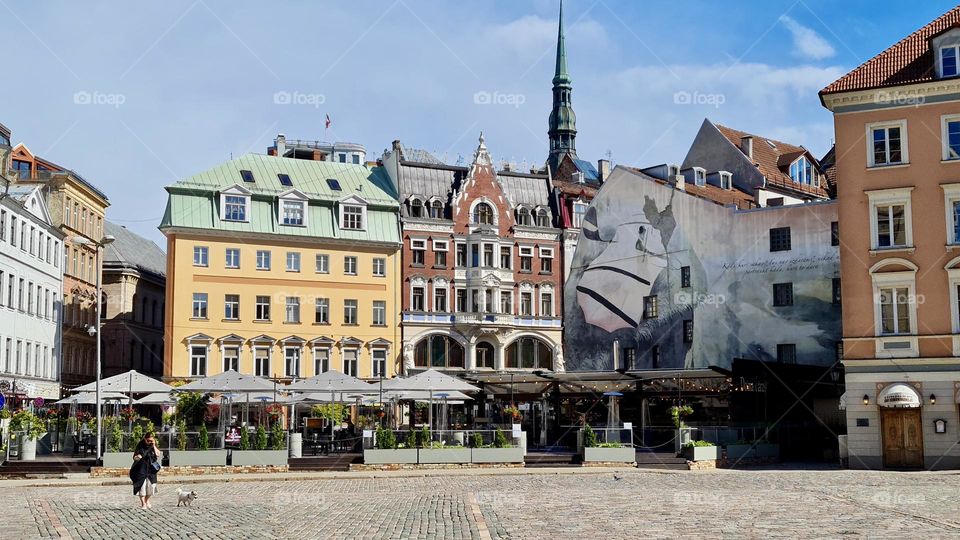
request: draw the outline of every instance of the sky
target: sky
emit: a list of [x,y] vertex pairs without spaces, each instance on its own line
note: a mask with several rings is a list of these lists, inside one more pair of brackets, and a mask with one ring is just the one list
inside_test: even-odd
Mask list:
[[[429,150],[452,164],[471,157],[481,130],[494,159],[541,166],[545,159],[557,30],[558,0],[469,0],[233,1],[95,2],[0,0],[0,17],[4,22],[4,84],[0,86],[0,121],[36,154],[79,172],[110,196],[107,218],[164,245],[158,226],[167,197],[163,187],[247,152],[264,153],[279,132],[290,138],[363,143],[374,160],[397,138],[407,146]],[[832,145],[832,117],[819,103],[818,90],[954,6],[943,1],[906,2],[790,0],[707,2],[700,0],[567,0],[564,5],[568,58],[578,130],[578,156],[591,161],[609,157],[616,164],[646,166],[682,160],[704,118],[745,131],[805,146],[820,156]]]

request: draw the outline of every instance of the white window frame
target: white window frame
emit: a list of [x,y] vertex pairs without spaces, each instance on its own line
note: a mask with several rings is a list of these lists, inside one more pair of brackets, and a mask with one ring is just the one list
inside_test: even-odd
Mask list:
[[[193,266],[198,267],[209,267],[209,246],[194,246]],[[202,261],[198,262],[198,254],[201,260]]]
[[227,371],[227,350],[232,349],[236,351],[236,367],[235,371],[240,372],[240,366],[242,351],[242,347],[240,343],[236,342],[228,342],[221,344],[221,364],[223,371]]
[[[240,248],[227,247],[229,248],[225,248],[225,261],[224,266],[228,269],[239,269],[241,265],[241,253]],[[231,260],[230,254],[233,253],[237,256],[234,264],[231,264]]]
[[[589,204],[579,199],[573,201],[572,211],[573,209],[572,218],[572,224],[573,228],[579,228],[582,226],[582,222],[586,215],[587,211],[589,208]],[[577,211],[578,207],[582,207],[583,211],[579,213]]]
[[[914,248],[912,219],[911,198],[912,187],[866,191],[869,202],[869,212],[871,239],[871,251],[911,250]],[[904,207],[905,235],[906,246],[886,246],[880,247],[878,235],[879,227],[875,209],[880,206],[896,205],[901,203]]]
[[[341,361],[342,373],[351,375],[355,377],[359,377],[360,356],[361,356],[359,346],[351,346],[342,348],[341,355]],[[355,355],[354,360],[355,369],[353,373],[350,373],[347,369],[347,353],[352,351]]]
[[[302,370],[302,345],[295,345],[283,344],[284,360],[285,377],[299,377]],[[289,351],[294,351],[297,353],[295,358],[296,364],[294,372],[292,374],[289,366],[290,360],[288,356]]]
[[[314,312],[314,324],[323,325],[330,324],[330,298],[316,297],[314,304],[315,309]],[[321,321],[317,321],[317,315],[319,312],[322,316]]]
[[372,275],[375,277],[386,277],[386,259],[382,257],[374,257],[372,261]]
[[732,174],[728,172],[724,171],[719,171],[720,189],[728,190],[732,189]]
[[[187,344],[188,350],[188,354],[190,365],[190,373],[192,377],[205,376],[209,374],[210,347],[209,343],[194,342],[190,342]],[[194,352],[194,348],[200,348],[204,349],[203,362],[203,372],[201,373],[197,370],[195,370],[194,361],[195,357]],[[20,342],[18,339],[18,354]]]
[[[382,300],[374,300],[372,303],[372,326],[386,326],[386,302]],[[381,315],[381,320],[382,321],[378,322],[378,311],[382,312]]]
[[315,260],[315,273],[325,274],[329,274],[329,254],[317,254]]
[[265,271],[271,270],[272,258],[272,252],[269,250],[256,250],[256,270]]
[[[361,231],[365,231],[367,222],[367,209],[365,205],[360,204],[340,203],[340,218],[339,222],[341,230]],[[348,208],[352,210],[360,210],[359,216],[360,222],[360,227],[346,227],[345,216]]]
[[389,349],[387,347],[379,346],[370,348],[371,358],[371,377],[380,377],[381,373],[377,369],[377,354],[381,352],[383,356],[382,361],[382,376],[387,377],[386,369],[388,361],[388,353]]
[[[912,263],[903,259],[895,258],[887,258],[875,264],[869,271],[871,276],[874,312],[874,332],[876,339],[876,347],[875,356],[879,358],[916,357],[919,353],[916,332],[918,321],[917,315],[916,286],[916,266]],[[906,288],[909,300],[909,332],[898,334],[882,334],[882,323],[881,290],[888,288]],[[896,265],[905,267],[910,269],[902,271],[882,272],[878,271],[889,265]],[[909,343],[909,347],[888,348],[884,345],[892,342]]]
[[410,239],[411,252],[421,252],[420,254],[422,261],[418,263],[413,260],[412,259],[411,264],[419,266],[421,265],[426,266],[426,255],[427,239],[411,238]]
[[[234,293],[224,294],[224,319],[230,321],[240,321],[240,294]],[[228,305],[234,303],[228,301],[228,297],[236,297],[234,312],[235,317],[229,317],[228,309]]]
[[[343,325],[354,326],[359,324],[359,299],[345,299],[343,305],[343,315],[344,313],[343,321]],[[351,307],[353,314],[353,321],[349,323],[347,319],[348,307],[348,302],[353,302],[353,306]]]
[[[192,306],[191,319],[204,320],[209,319],[209,297],[208,293],[193,293],[192,300]],[[203,311],[203,315],[198,314],[198,309]],[[22,303],[22,292],[21,290],[20,299]],[[202,295],[202,299],[198,299],[198,295]]]
[[353,276],[358,275],[358,257],[350,255],[344,257],[344,275]]
[[957,225],[954,213],[952,208],[954,203],[960,203],[960,183],[953,183],[949,184],[941,184],[940,186],[944,193],[945,217],[947,246],[960,246],[960,239],[955,238],[954,232]]
[[952,157],[950,154],[948,126],[950,122],[956,122],[960,123],[960,114],[950,114],[941,116],[941,131],[942,153],[942,161],[948,162],[960,161],[960,156]]
[[[540,294],[540,301],[538,306],[539,310],[539,317],[554,317],[555,311],[556,309],[554,301],[555,300],[554,295],[552,289],[541,289]],[[543,313],[543,301],[545,297],[550,297],[550,313]]]
[[952,327],[953,355],[960,356],[960,295],[957,290],[960,285],[960,257],[953,259],[944,266],[948,276],[950,309]]
[[[236,186],[220,193],[220,207],[221,211],[220,215],[222,221],[248,223],[250,222],[251,204],[251,196],[249,191],[245,189],[241,191]],[[237,197],[243,199],[243,214],[244,219],[228,219],[227,214],[227,197]]]
[[[427,287],[425,283],[411,283],[410,290],[410,311],[425,312],[428,310]],[[422,305],[421,305],[420,309],[417,309],[414,302],[415,294],[414,294],[417,289],[421,290]]]
[[[253,358],[253,371],[256,376],[264,377],[268,377],[272,376],[272,359],[273,345],[259,345],[255,344],[252,348]],[[266,350],[266,363],[265,370],[259,370],[258,361],[258,353],[256,352]]]
[[[433,294],[431,295],[432,305],[432,312],[451,312],[449,287],[445,282],[443,283],[433,282]],[[444,296],[444,305],[442,311],[439,307],[437,301],[437,293],[443,290]]]
[[[940,78],[952,78],[960,75],[960,44],[954,44],[952,45],[939,46],[936,53],[937,72]],[[947,49],[953,49],[956,55],[956,65],[957,73],[948,75],[944,73],[943,62],[943,51]]]
[[[331,361],[332,351],[330,346],[316,345],[312,347],[312,351],[314,368],[314,375],[329,371],[331,367],[330,363]],[[317,364],[320,360],[319,355],[320,352],[326,352],[326,369],[320,369],[324,366]]]
[[[882,168],[909,165],[907,119],[902,119],[879,122],[869,123],[865,126],[866,134],[867,164],[868,168]],[[893,163],[890,162],[878,164],[874,162],[873,131],[879,129],[887,129],[893,127],[899,127],[901,136],[901,161]],[[887,143],[887,152],[889,155],[889,143]]]
[[[307,227],[307,210],[308,206],[307,201],[297,198],[281,198],[280,201],[278,216],[278,224],[284,226],[303,227]],[[294,205],[299,205],[301,218],[300,223],[286,223],[286,204]]]
[[[300,297],[294,296],[286,296],[284,299],[284,322],[290,324],[301,324],[302,318]],[[296,319],[291,319],[291,308],[295,308]],[[291,300],[295,300],[295,302],[291,302]]]
[[[285,255],[285,267],[287,272],[298,273],[301,271],[302,265],[302,260],[301,253],[297,251],[288,251]],[[297,263],[294,265],[290,264],[293,262]]]
[[694,175],[694,181],[695,185],[701,187],[706,184],[706,169],[699,167],[693,167]]

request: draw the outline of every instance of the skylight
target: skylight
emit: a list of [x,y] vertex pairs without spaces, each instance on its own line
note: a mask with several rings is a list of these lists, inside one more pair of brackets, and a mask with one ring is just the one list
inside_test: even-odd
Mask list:
[[293,186],[292,181],[289,175],[284,173],[280,173],[277,175],[281,185],[288,186]]
[[253,173],[249,170],[241,170],[240,173],[243,181],[245,182],[254,183],[255,179]]
[[341,185],[337,179],[331,179],[327,178],[326,181],[329,188],[334,191],[342,191]]

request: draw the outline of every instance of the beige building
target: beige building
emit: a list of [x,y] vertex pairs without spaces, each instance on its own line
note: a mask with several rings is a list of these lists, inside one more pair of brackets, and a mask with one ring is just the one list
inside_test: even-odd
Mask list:
[[843,363],[845,368],[849,466],[857,468],[955,468],[960,465],[960,420],[957,406],[960,384],[960,168],[960,8],[955,8],[826,87],[820,94],[823,104],[834,113],[843,313]]

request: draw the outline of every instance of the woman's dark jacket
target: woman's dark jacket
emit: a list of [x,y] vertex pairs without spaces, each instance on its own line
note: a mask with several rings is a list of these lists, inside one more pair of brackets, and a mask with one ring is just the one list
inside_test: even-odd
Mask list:
[[134,451],[134,455],[138,454],[142,456],[141,460],[136,460],[131,467],[129,475],[133,483],[134,496],[138,494],[145,480],[149,479],[152,484],[156,485],[157,481],[157,477],[156,472],[151,464],[158,459],[153,449],[153,446],[141,441]]

